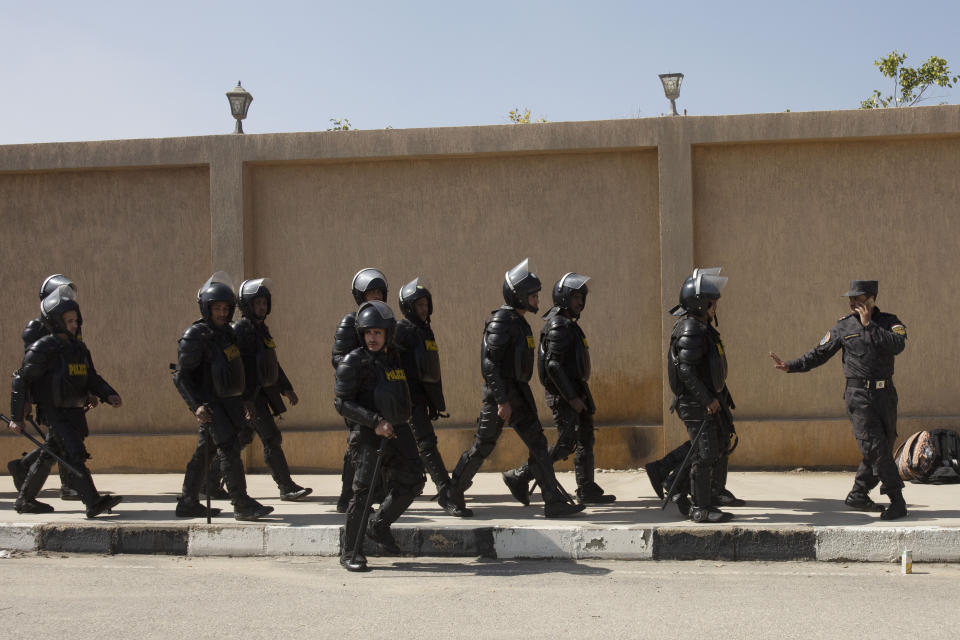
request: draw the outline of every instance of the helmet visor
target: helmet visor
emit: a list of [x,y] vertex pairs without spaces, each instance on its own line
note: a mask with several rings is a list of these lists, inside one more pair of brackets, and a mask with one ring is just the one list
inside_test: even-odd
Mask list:
[[577,291],[582,289],[591,278],[588,276],[571,272],[563,276],[559,282],[559,288],[566,288],[572,291]]
[[253,297],[261,287],[267,290],[267,292],[272,294],[273,282],[271,278],[257,278],[259,279],[248,280],[243,282],[240,289],[240,297],[244,299],[248,299]]
[[225,284],[227,286],[233,291],[235,290],[230,277],[225,271],[218,271],[213,274],[209,278],[198,291],[198,300],[201,293],[211,285],[217,283]]
[[76,295],[78,288],[72,280],[63,274],[54,274],[47,278],[42,285],[41,290],[41,299],[56,291],[57,288],[63,285],[67,285],[71,287]]
[[404,285],[401,289],[399,296],[402,303],[430,293],[431,287],[430,282],[426,276],[418,276],[418,277]]
[[695,291],[696,295],[703,295],[719,297],[722,290],[728,281],[727,277],[719,275],[722,268],[717,267],[715,268],[709,268],[695,269],[692,275],[696,282],[695,287]]
[[510,270],[506,272],[505,277],[508,284],[513,288],[526,279],[531,276],[536,277],[535,268],[529,258],[527,258]]
[[65,284],[58,287],[41,301],[41,311],[45,317],[54,310],[59,305],[65,301],[76,301],[75,293],[71,286]]
[[383,273],[377,269],[371,268],[366,268],[359,271],[354,277],[352,284],[352,288],[357,291],[364,292],[368,291],[374,280],[381,279],[386,286],[387,280]]

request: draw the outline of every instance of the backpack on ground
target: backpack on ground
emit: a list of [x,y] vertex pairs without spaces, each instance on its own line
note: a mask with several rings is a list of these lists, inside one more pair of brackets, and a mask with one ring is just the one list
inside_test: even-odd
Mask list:
[[901,480],[917,483],[953,483],[960,482],[960,432],[948,429],[934,429],[927,431],[920,431],[909,436],[896,452],[895,459]]

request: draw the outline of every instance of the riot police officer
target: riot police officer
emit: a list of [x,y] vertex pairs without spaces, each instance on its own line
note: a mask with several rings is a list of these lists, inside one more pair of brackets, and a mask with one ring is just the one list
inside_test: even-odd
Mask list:
[[[242,395],[246,387],[244,364],[234,331],[230,324],[236,305],[236,298],[229,276],[223,272],[217,272],[198,290],[197,299],[202,317],[185,330],[178,344],[178,361],[173,383],[200,425],[200,432],[196,449],[186,468],[182,491],[175,510],[178,517],[198,517],[207,515],[207,510],[198,500],[206,469],[204,461],[215,447],[227,489],[234,508],[234,517],[238,520],[256,520],[272,512],[272,507],[262,505],[247,494],[239,435],[245,424],[246,416]],[[211,510],[211,515],[216,515],[220,510]]]
[[[85,410],[91,394],[115,407],[121,407],[121,396],[96,372],[89,350],[78,338],[82,317],[71,286],[62,284],[44,298],[41,304],[41,316],[49,333],[32,343],[25,353],[22,366],[14,375],[12,386],[10,430],[21,433],[28,393],[49,427],[47,446],[59,452],[81,475],[72,481],[86,508],[87,517],[92,518],[114,507],[122,500],[121,496],[100,494],[96,489],[86,463],[88,456],[84,441],[89,432],[85,416]],[[15,507],[19,513],[44,513],[53,511],[52,507],[35,500],[53,464],[53,457],[42,451],[30,468],[23,482]]]
[[473,515],[471,510],[466,507],[462,493],[451,481],[438,447],[438,440],[432,422],[443,415],[446,408],[443,394],[438,347],[431,324],[433,309],[433,299],[426,279],[420,276],[402,287],[399,294],[399,304],[404,317],[398,321],[395,342],[405,372],[412,403],[412,413],[410,423],[423,462],[438,490],[438,503],[447,513],[459,517],[469,517]]
[[[832,329],[825,334],[817,346],[797,359],[785,362],[774,353],[769,353],[777,369],[788,373],[808,371],[825,363],[838,351],[842,351],[842,368],[846,381],[845,398],[846,408],[862,458],[851,490],[845,500],[846,505],[856,510],[880,512],[883,520],[899,519],[907,515],[907,507],[902,494],[903,484],[893,458],[893,447],[897,434],[896,430],[898,395],[893,383],[894,357],[904,350],[907,335],[905,326],[896,315],[880,311],[875,302],[878,294],[878,282],[871,280],[853,280],[846,294],[852,313],[841,318]],[[890,506],[885,509],[872,501],[868,493],[879,484],[890,500]]]
[[[364,268],[357,272],[352,280],[351,287],[353,297],[358,307],[367,301],[379,300],[385,302],[387,298],[388,288],[386,277],[380,270],[373,268]],[[346,355],[361,345],[356,332],[356,311],[346,313],[339,323],[335,333],[331,361],[335,372]],[[349,449],[345,452],[341,477],[341,492],[337,505],[337,512],[345,513],[353,492],[352,488],[354,472]]]
[[[241,449],[250,444],[255,430],[263,445],[264,459],[279,490],[281,500],[292,501],[300,500],[312,493],[312,489],[301,487],[292,480],[288,464],[282,448],[282,436],[274,417],[286,411],[283,396],[293,405],[298,404],[298,397],[277,358],[275,341],[265,321],[272,308],[272,294],[273,282],[269,277],[243,281],[237,298],[242,318],[232,324],[244,365],[246,387],[243,396],[248,418],[239,435]],[[220,461],[215,461],[208,471],[216,479],[215,486],[220,487]]]
[[[583,504],[609,504],[617,499],[603,490],[594,480],[594,429],[593,418],[596,408],[587,382],[590,374],[590,362],[588,342],[578,321],[585,305],[590,277],[571,272],[566,274],[554,285],[552,293],[554,305],[545,315],[546,322],[540,333],[538,355],[538,374],[545,391],[547,405],[551,409],[558,432],[557,441],[550,450],[551,461],[564,460],[573,452],[578,497]],[[514,482],[514,477],[528,482],[533,477],[527,464],[519,470],[504,472],[508,483]],[[516,482],[521,493],[524,487]]]
[[[18,492],[21,488],[27,473],[32,465],[40,455],[43,450],[38,447],[21,458],[9,461],[7,466]],[[40,316],[28,322],[21,335],[25,352],[35,341],[50,333]],[[77,293],[77,287],[73,281],[63,274],[55,274],[46,278],[40,288],[39,297],[41,301],[56,290],[59,286],[64,285],[71,287],[75,297]],[[60,496],[62,500],[71,501],[80,500],[80,495],[71,485],[71,474],[65,467],[58,465],[61,482]],[[43,416],[38,414],[37,421],[41,424],[47,424]],[[77,339],[82,341],[82,336],[78,328]],[[27,397],[26,404],[31,401]]]
[[[481,370],[484,381],[481,415],[478,419],[475,441],[471,448],[463,453],[453,474],[452,481],[463,491],[469,486],[483,462],[492,452],[505,424],[512,426],[528,448],[530,455],[528,461],[529,470],[540,486],[544,500],[546,517],[562,517],[582,511],[585,505],[573,502],[556,479],[546,441],[529,385],[533,370],[535,344],[530,326],[523,315],[529,312],[537,313],[541,283],[526,259],[506,273],[502,288],[505,304],[492,312],[486,321],[481,348]],[[525,504],[529,504],[527,481],[514,473],[503,476],[513,496]]]
[[[422,491],[426,479],[412,432],[408,424],[411,407],[404,371],[392,345],[396,324],[394,314],[388,305],[380,301],[370,301],[360,305],[355,318],[356,332],[363,345],[344,356],[336,371],[335,406],[349,427],[349,452],[355,470],[342,547],[341,564],[350,571],[364,571],[368,569],[362,550],[362,538],[364,534],[381,545],[386,553],[394,555],[401,553],[389,528]],[[365,513],[367,498],[373,484],[378,454],[383,444],[381,466],[388,493],[369,522],[365,532],[360,530]],[[352,556],[355,546],[359,541],[360,551],[356,559]]]
[[693,449],[689,479],[682,478],[685,492],[688,485],[693,503],[688,516],[695,522],[721,522],[731,519],[732,515],[713,507],[713,486],[717,481],[715,469],[728,445],[733,426],[731,410],[733,406],[726,384],[727,362],[720,335],[715,326],[719,301],[728,278],[720,275],[720,268],[694,269],[682,285],[679,304],[671,310],[671,314],[680,317],[673,327],[667,359],[669,384],[675,395],[673,407],[685,424]]

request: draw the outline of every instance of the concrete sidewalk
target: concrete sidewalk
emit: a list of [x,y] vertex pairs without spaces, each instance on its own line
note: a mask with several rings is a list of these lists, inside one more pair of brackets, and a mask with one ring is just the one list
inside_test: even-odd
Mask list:
[[[911,514],[905,519],[888,523],[871,514],[847,510],[842,501],[852,484],[853,472],[732,472],[727,486],[749,504],[732,510],[735,520],[719,525],[694,524],[662,509],[643,471],[598,472],[597,482],[619,498],[613,505],[588,507],[583,513],[568,519],[545,519],[539,501],[525,508],[510,497],[497,472],[479,474],[466,497],[476,516],[468,519],[451,518],[429,499],[434,489],[432,482],[393,528],[405,556],[478,556],[504,558],[565,558],[803,560],[893,561],[906,547],[917,561],[960,562],[960,485],[908,485],[904,492]],[[125,497],[113,513],[87,521],[81,503],[60,501],[57,491],[45,490],[39,498],[55,507],[55,514],[19,515],[12,507],[16,497],[9,477],[0,477],[0,549],[108,553],[147,553],[199,555],[339,555],[343,515],[335,512],[339,475],[294,475],[296,481],[315,490],[304,502],[282,502],[269,475],[249,475],[249,494],[276,509],[272,515],[257,523],[234,522],[229,502],[215,501],[225,511],[208,526],[202,519],[178,519],[173,514],[181,476],[172,474],[102,474],[94,477],[99,488]],[[569,489],[575,486],[572,473],[559,473],[562,484]],[[53,488],[59,480],[53,475],[48,484]]]

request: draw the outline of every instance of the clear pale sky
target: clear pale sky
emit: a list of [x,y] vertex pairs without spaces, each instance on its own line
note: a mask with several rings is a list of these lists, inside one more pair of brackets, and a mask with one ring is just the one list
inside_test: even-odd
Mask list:
[[[553,122],[659,116],[670,108],[656,74],[675,71],[686,74],[677,107],[695,115],[853,109],[876,88],[889,91],[889,83],[871,63],[895,49],[909,53],[908,64],[918,65],[933,54],[947,59],[954,74],[960,74],[960,2],[819,1],[815,0],[740,2],[514,1],[272,1],[36,1],[0,0],[0,144],[205,135],[233,132],[225,93],[240,80],[255,98],[244,126],[247,134],[326,130],[331,118],[347,117],[354,127],[363,129],[504,124],[511,108],[526,107]],[[960,102],[960,88],[936,90],[928,104]]]

